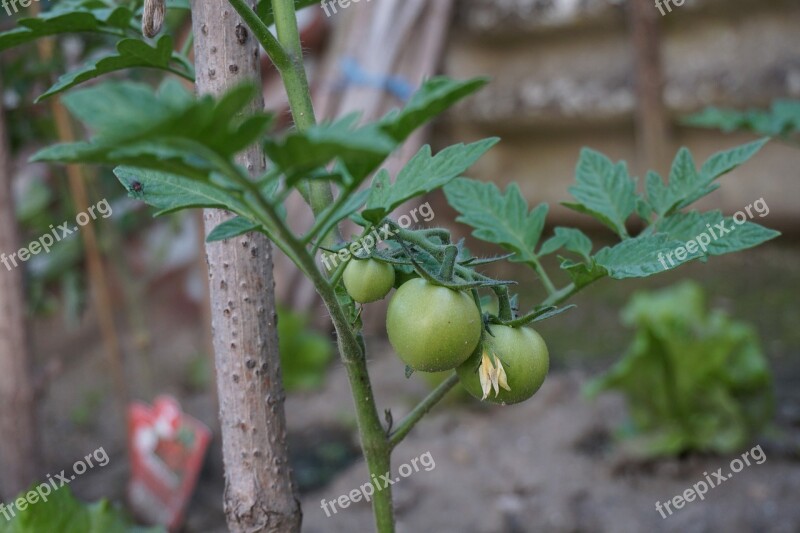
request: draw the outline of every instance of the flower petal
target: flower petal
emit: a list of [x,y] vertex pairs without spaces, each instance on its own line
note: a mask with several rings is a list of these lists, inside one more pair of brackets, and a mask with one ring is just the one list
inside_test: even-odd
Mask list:
[[492,364],[485,352],[484,352],[479,370],[479,376],[483,395],[482,400],[485,400],[488,396],[491,390],[492,385],[491,382]]
[[496,361],[497,365],[498,385],[507,391],[512,391],[507,381],[507,376],[501,361],[497,357]]

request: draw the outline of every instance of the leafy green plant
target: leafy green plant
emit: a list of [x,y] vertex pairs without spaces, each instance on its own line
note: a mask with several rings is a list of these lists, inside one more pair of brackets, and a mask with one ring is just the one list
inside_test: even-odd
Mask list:
[[593,395],[605,390],[617,390],[625,395],[635,431],[635,449],[647,455],[673,455],[689,451],[729,453],[744,448],[770,420],[774,409],[771,376],[756,333],[750,325],[734,320],[719,310],[708,311],[702,287],[693,282],[684,282],[658,292],[643,292],[635,295],[622,313],[623,323],[636,328],[633,341],[624,356],[607,374],[593,382],[586,390]]
[[[134,526],[122,512],[104,500],[90,504],[82,503],[74,497],[68,487],[63,487],[47,496],[47,501],[40,500],[37,491],[32,491],[38,501],[33,504],[28,504],[21,512],[17,507],[13,509],[14,514],[10,520],[0,520],[0,533],[39,533],[48,532],[71,533],[161,533],[166,531],[161,528],[146,528]],[[18,499],[25,498],[24,492]],[[12,513],[7,508],[8,515]]]
[[[356,115],[317,125],[303,65],[294,8],[310,3],[274,0],[253,11],[244,0],[229,0],[282,74],[296,127],[282,135],[268,134],[273,117],[265,112],[243,113],[260,88],[241,84],[217,100],[205,95],[196,99],[171,77],[156,90],[145,84],[113,81],[64,95],[65,106],[94,134],[90,141],[49,147],[36,154],[35,161],[110,165],[131,196],[153,206],[161,214],[198,207],[226,209],[238,216],[217,226],[208,241],[228,239],[254,231],[266,234],[313,283],[329,314],[337,335],[337,348],[350,381],[362,447],[370,473],[377,477],[390,471],[392,451],[430,409],[460,380],[453,370],[475,355],[476,366],[462,371],[470,380],[478,374],[483,396],[502,403],[499,390],[513,388],[526,357],[537,357],[525,395],[537,388],[547,367],[547,350],[503,352],[504,343],[491,342],[496,328],[519,329],[569,310],[564,304],[584,287],[603,278],[621,279],[651,276],[666,270],[658,260],[659,252],[679,247],[713,223],[733,224],[718,211],[688,210],[693,203],[718,188],[717,179],[752,158],[767,141],[761,140],[714,155],[698,169],[688,149],[680,149],[667,181],[652,171],[646,175],[644,193],[640,193],[624,162],[614,162],[594,150],[581,151],[568,207],[596,219],[618,237],[617,243],[597,250],[588,236],[576,228],[557,227],[552,236],[545,236],[546,203],[531,209],[516,183],[505,189],[463,177],[470,167],[499,141],[495,138],[448,147],[436,153],[425,145],[394,178],[381,165],[413,132],[486,84],[484,79],[460,81],[439,77],[426,80],[405,106],[372,123],[362,124]],[[434,354],[413,350],[418,369],[448,368],[450,376],[396,424],[384,425],[378,413],[370,381],[359,306],[348,293],[342,278],[349,261],[343,260],[329,272],[315,261],[320,250],[391,265],[405,295],[421,285],[440,302],[458,301],[470,323],[459,323]],[[99,8],[103,1],[75,0],[56,14],[21,22],[23,29],[0,36],[0,48],[60,32],[81,30],[109,34],[120,40],[135,39],[130,8]],[[507,255],[475,258],[462,243],[454,243],[448,230],[440,228],[410,229],[390,218],[397,206],[441,188],[475,237],[503,248]],[[513,280],[496,280],[480,272],[486,264],[507,260],[528,266],[548,293],[540,304],[518,315]],[[744,250],[775,238],[778,233],[748,221],[716,240],[705,253],[671,263],[670,269],[692,260]],[[137,54],[145,65],[187,78],[190,71],[182,56],[168,53],[163,36],[150,53]],[[315,214],[315,223],[299,235],[287,223],[285,200],[297,190]],[[131,66],[114,55],[66,78],[45,96],[56,94],[92,76]],[[261,146],[271,165],[256,181],[233,158],[238,152],[252,145]],[[374,494],[373,507],[379,532],[395,531],[390,487]],[[421,313],[429,303],[422,296],[403,298],[404,314]],[[562,274],[559,280],[545,270],[542,259],[558,253]],[[338,226],[348,218],[361,227],[361,233],[347,242]],[[481,307],[481,298],[493,294],[498,301],[496,313]],[[405,328],[399,338],[418,334],[404,316],[399,318]],[[358,246],[370,235],[377,247]],[[142,46],[128,43],[113,54]],[[278,39],[268,28],[274,21]],[[637,235],[630,228],[645,226]]]
[[768,110],[751,109],[744,111],[711,107],[688,117],[684,121],[687,125],[699,127],[719,129],[725,132],[746,131],[762,136],[774,137],[795,145],[800,146],[800,100],[775,100]]

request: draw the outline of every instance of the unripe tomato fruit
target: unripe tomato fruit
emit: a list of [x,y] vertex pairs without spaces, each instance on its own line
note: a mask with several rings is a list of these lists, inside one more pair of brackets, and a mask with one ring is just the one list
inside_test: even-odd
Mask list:
[[[484,338],[484,351],[498,356],[503,366],[510,391],[501,388],[496,396],[493,390],[484,401],[501,404],[514,404],[529,399],[542,386],[549,369],[549,352],[544,340],[536,331],[529,327],[515,328],[499,325],[492,325],[490,329],[494,336],[487,334]],[[456,369],[462,385],[473,396],[479,399],[483,397],[479,374],[477,370],[481,362],[482,351],[480,351]]]
[[394,286],[395,276],[394,268],[389,264],[372,259],[361,260],[353,259],[346,267],[343,276],[343,282],[348,293],[353,300],[359,303],[370,303],[384,298]]
[[415,370],[429,372],[451,370],[465,361],[477,347],[482,332],[482,318],[473,298],[467,293],[434,285],[420,277],[407,282],[399,288],[389,304],[387,315],[387,331],[390,342],[403,362]]

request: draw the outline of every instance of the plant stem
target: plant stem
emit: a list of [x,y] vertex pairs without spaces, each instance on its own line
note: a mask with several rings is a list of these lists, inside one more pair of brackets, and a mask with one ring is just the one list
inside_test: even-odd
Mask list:
[[453,282],[453,277],[455,264],[458,252],[458,247],[450,245],[445,248],[445,250],[440,272],[440,277],[447,282]]
[[534,260],[533,262],[529,263],[541,280],[549,296],[551,296],[557,292],[555,286],[550,278],[541,264],[538,260]]
[[458,375],[454,373],[439,385],[403,419],[389,438],[389,444],[391,448],[396,447],[409,433],[418,422],[459,382]]
[[[363,452],[370,474],[377,478],[391,471],[390,453],[391,449],[377,410],[368,372],[363,341],[350,327],[345,313],[336,297],[335,289],[318,269],[313,258],[303,243],[299,242],[279,218],[272,217],[274,223],[307,270],[330,315],[337,333],[338,350],[347,372],[355,405],[356,415]],[[296,127],[301,131],[311,127],[316,123],[309,87],[303,61],[302,48],[293,0],[272,0],[274,18],[281,51],[287,54],[288,64],[276,64],[285,86]],[[377,486],[372,502],[377,529],[380,533],[394,533],[394,518],[391,489],[387,486],[380,491]],[[308,199],[315,216],[319,216],[329,206],[335,202],[330,183],[315,179],[308,186]],[[341,240],[341,231],[337,228],[325,238],[325,243],[334,243]]]
[[246,0],[229,0],[229,2],[249,27],[253,33],[265,50],[273,63],[279,71],[288,67],[290,63],[289,57],[278,41],[268,28],[248,4]]
[[[273,10],[278,39],[280,44],[287,54],[288,64],[278,68],[285,86],[292,114],[296,126],[300,132],[316,124],[316,120],[307,77],[303,62],[303,52],[297,22],[295,8],[293,0],[272,0]],[[315,215],[319,215],[334,202],[333,192],[330,184],[321,180],[312,180],[308,186],[308,200]],[[338,229],[329,234],[324,242],[330,244],[340,239],[340,235]]]
[[544,306],[551,306],[560,304],[572,297],[575,294],[587,286],[585,285],[579,289],[574,283],[571,283],[559,290],[553,292],[541,305]]
[[498,319],[505,321],[510,321],[514,319],[513,312],[511,308],[508,288],[504,286],[499,287],[494,287],[494,291],[497,296],[499,304],[498,311]]

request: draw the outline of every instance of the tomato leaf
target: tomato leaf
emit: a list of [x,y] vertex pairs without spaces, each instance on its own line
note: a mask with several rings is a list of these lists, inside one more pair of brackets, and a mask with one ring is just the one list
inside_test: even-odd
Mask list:
[[[141,39],[121,39],[116,46],[116,54],[103,57],[60,77],[56,83],[43,94],[37,98],[37,102],[64,91],[84,82],[110,72],[137,67],[153,68],[167,70],[171,63],[173,52],[173,41],[169,35],[163,35],[153,47]],[[185,76],[193,77],[188,71]]]
[[[618,279],[646,277],[668,270],[659,259],[659,254],[680,247],[682,243],[676,240],[669,235],[661,233],[653,235],[641,235],[635,238],[625,240],[611,247],[606,247],[600,250],[593,258],[597,265],[605,270],[611,278]],[[692,259],[687,259],[677,262],[675,267]]]
[[126,7],[102,8],[92,5],[97,3],[84,2],[85,5],[67,5],[61,6],[67,2],[62,2],[51,10],[43,13],[35,18],[23,18],[18,21],[18,27],[0,34],[0,51],[31,42],[44,37],[65,33],[93,32],[97,33],[110,31],[122,35],[121,29],[127,28],[133,18],[133,12]]
[[334,159],[338,159],[358,181],[363,180],[373,169],[371,162],[377,160],[379,165],[395,148],[395,143],[374,124],[362,127],[355,127],[358,115],[350,115],[335,122],[324,123],[302,131],[294,130],[281,139],[270,139],[265,142],[264,149],[270,159],[293,181],[305,173],[328,164]]
[[585,147],[581,152],[576,171],[577,185],[570,187],[569,191],[577,201],[576,203],[562,203],[566,207],[591,216],[597,219],[624,239],[629,237],[624,224],[636,208],[636,183],[628,174],[625,162],[614,164],[605,155]]
[[120,166],[114,169],[114,174],[123,186],[128,190],[131,197],[143,201],[159,210],[155,215],[158,216],[179,210],[193,207],[227,209],[239,212],[248,212],[247,208],[238,200],[225,191],[211,185],[190,178],[168,173],[140,168]]
[[700,240],[706,243],[706,253],[699,249],[694,258],[705,255],[716,256],[740,251],[760,245],[779,236],[779,232],[748,221],[739,224],[731,217],[724,217],[720,211],[717,210],[703,213],[695,211],[687,213],[677,213],[663,220],[658,226],[659,231],[667,234],[671,237],[681,242],[684,248],[687,242]]
[[460,144],[451,146],[432,156],[430,145],[424,146],[399,173],[394,184],[390,183],[389,172],[379,172],[373,182],[366,209],[361,213],[364,218],[374,223],[378,223],[398,206],[410,199],[430,192],[446,185],[464,172],[470,167],[493,146],[498,142],[498,138],[490,138],[467,145]]
[[251,221],[241,216],[237,216],[223,222],[214,228],[205,239],[207,243],[222,241],[243,235],[259,229],[261,225]]
[[479,78],[463,81],[455,80],[445,77],[435,77],[426,80],[420,88],[411,98],[405,108],[388,113],[380,122],[381,129],[398,143],[403,142],[415,130],[440,114],[459,101],[484,87],[489,81],[485,78]]
[[539,256],[545,256],[553,253],[561,249],[578,254],[585,260],[589,262],[593,246],[591,240],[580,230],[573,228],[556,227],[554,231],[555,235],[543,243],[539,252]]
[[720,152],[708,159],[698,172],[691,154],[687,148],[681,148],[674,161],[670,172],[669,183],[665,184],[660,176],[653,172],[648,173],[646,180],[647,202],[659,217],[669,216],[678,210],[686,207],[717,189],[719,185],[714,183],[716,179],[731,171],[748,160],[762,148],[769,139],[764,139],[732,149]]
[[124,82],[110,82],[71,93],[64,97],[64,102],[71,112],[94,130],[95,135],[90,142],[57,145],[40,151],[33,159],[39,161],[84,162],[132,166],[171,173],[203,181],[209,184],[215,181],[230,189],[236,189],[237,185],[229,176],[234,167],[233,156],[260,137],[269,126],[270,116],[258,112],[245,118],[238,118],[239,112],[253,99],[257,89],[250,85],[237,86],[216,101],[208,95],[195,99],[174,80],[167,80],[156,94],[146,85]]
[[510,261],[521,262],[531,262],[536,260],[535,248],[540,240],[548,210],[547,204],[541,204],[531,211],[517,184],[510,184],[504,195],[494,183],[485,183],[461,177],[445,187],[445,194],[450,205],[461,214],[456,220],[474,228],[473,234],[476,238],[499,245],[515,254]]

